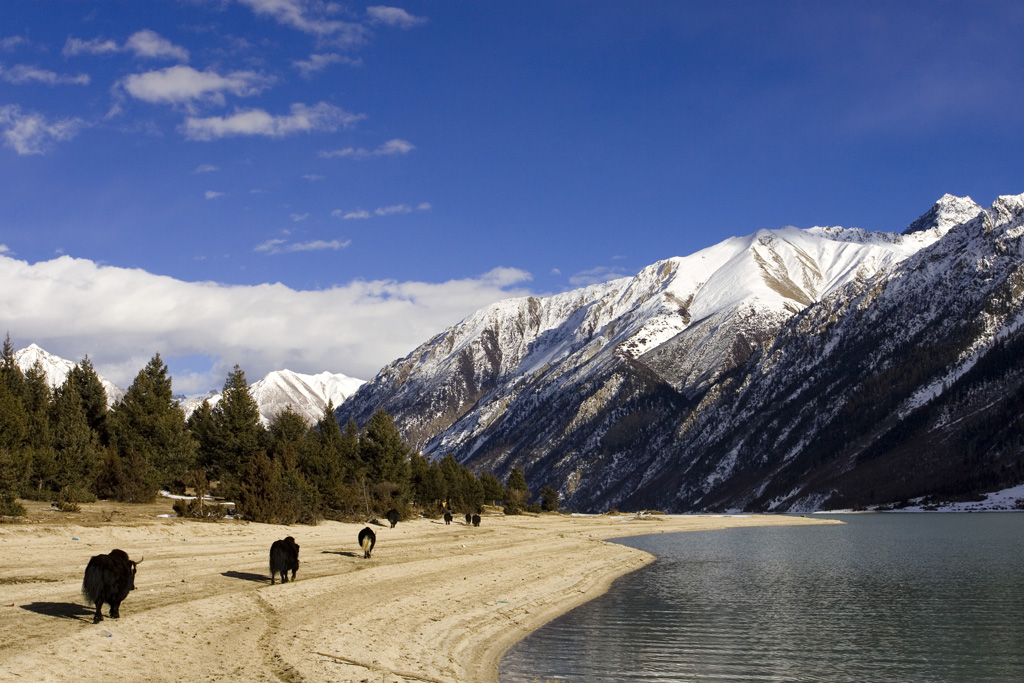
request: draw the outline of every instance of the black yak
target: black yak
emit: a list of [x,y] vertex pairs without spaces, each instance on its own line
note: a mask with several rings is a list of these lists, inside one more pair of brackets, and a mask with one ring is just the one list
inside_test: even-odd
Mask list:
[[123,550],[115,549],[108,554],[93,556],[87,564],[82,585],[82,594],[87,603],[95,604],[94,624],[103,620],[101,609],[104,602],[110,605],[109,616],[115,619],[119,618],[119,605],[135,587],[134,581],[138,565],[144,560],[132,561]]
[[375,533],[371,528],[366,527],[358,533],[358,540],[359,544],[364,551],[364,559],[369,559],[375,543]]
[[450,525],[450,524],[452,520],[452,516],[450,512],[445,510],[444,515],[444,521],[446,525]]
[[270,549],[269,562],[272,586],[274,584],[276,574],[280,574],[282,583],[288,582],[287,574],[290,570],[293,582],[299,566],[299,547],[293,537],[289,536],[284,539],[273,542]]
[[477,514],[472,516],[472,524],[475,528],[480,526],[481,518],[479,514]]
[[392,508],[386,513],[386,517],[390,523],[392,529],[395,527],[399,520],[400,516],[396,509]]
[[467,512],[465,515],[465,520],[467,525],[471,524],[472,520],[472,514]]

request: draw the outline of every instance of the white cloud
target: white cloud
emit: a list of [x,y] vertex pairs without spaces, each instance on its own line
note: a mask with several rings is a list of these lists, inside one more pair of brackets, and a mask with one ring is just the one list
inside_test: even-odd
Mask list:
[[62,51],[65,56],[74,56],[84,54],[100,55],[119,52],[121,49],[114,40],[104,40],[97,38],[87,41],[71,37],[69,37]]
[[366,116],[351,113],[332,105],[322,102],[312,106],[299,103],[291,105],[291,114],[274,116],[261,109],[238,110],[231,116],[202,118],[188,117],[180,129],[187,139],[206,141],[233,136],[256,135],[271,137],[283,137],[297,133],[333,131],[340,127],[349,127]]
[[45,116],[37,112],[25,112],[17,105],[0,106],[0,128],[5,145],[13,149],[20,155],[41,154],[48,150],[54,142],[70,140],[87,124],[79,118],[47,120]]
[[412,213],[412,208],[405,204],[397,204],[399,205],[394,205],[378,208],[373,212],[379,216],[384,216],[398,214]]
[[274,238],[260,244],[255,247],[253,251],[271,253],[280,253],[280,249],[287,241],[280,238]]
[[137,56],[155,58],[168,58],[183,61],[189,61],[189,51],[182,47],[175,45],[170,41],[151,30],[145,29],[137,32],[128,38],[125,44],[125,49],[133,51]]
[[354,66],[358,66],[362,64],[362,60],[345,56],[335,53],[327,53],[323,54],[311,54],[308,60],[297,60],[292,62],[293,66],[298,69],[304,78],[309,78],[315,73],[322,71],[332,64],[338,63],[342,63]]
[[627,276],[621,269],[599,266],[588,270],[579,272],[569,278],[570,284],[579,287],[602,283],[611,280]]
[[376,24],[381,24],[406,29],[428,22],[427,18],[413,16],[401,8],[382,6],[372,6],[367,8],[367,14],[370,18],[371,23]]
[[183,47],[175,45],[169,40],[148,29],[143,29],[131,35],[122,46],[115,41],[96,38],[87,41],[75,38],[68,38],[62,51],[65,56],[74,56],[86,54],[100,55],[124,52],[133,52],[137,57],[154,58],[167,58],[182,61],[189,61],[189,51]]
[[326,250],[337,250],[348,247],[352,242],[349,240],[333,240],[329,241],[321,240],[312,240],[307,242],[293,243],[287,246],[286,251],[293,252],[315,251]]
[[301,214],[293,213],[289,215],[293,222],[300,222],[306,220],[310,215],[309,213]]
[[[517,269],[500,268],[478,277],[442,282],[356,281],[316,291],[297,291],[281,284],[232,286],[208,282],[186,282],[136,269],[117,268],[66,256],[33,264],[0,255],[0,316],[16,339],[37,343],[49,351],[75,360],[88,354],[100,373],[126,387],[154,353],[159,352],[166,362],[176,357],[203,355],[213,358],[212,380],[208,388],[220,387],[230,366],[238,362],[252,382],[272,370],[287,368],[300,372],[339,371],[354,377],[370,378],[386,364],[405,355],[438,332],[495,300],[530,294],[520,287],[530,276]],[[76,340],[72,349],[66,340]]]
[[204,195],[207,200],[217,199],[218,198],[224,196],[225,193],[217,191],[207,190]]
[[325,176],[317,174],[306,174],[301,177],[308,181],[312,182],[325,180],[326,178]]
[[0,243],[0,254],[9,254],[13,253],[6,244],[4,244]]
[[362,219],[367,219],[371,218],[370,212],[363,210],[359,210],[344,212],[341,210],[334,210],[331,215],[345,220]]
[[73,76],[61,74],[27,65],[16,65],[8,69],[0,66],[0,78],[13,84],[22,84],[32,82],[37,82],[52,85],[70,84],[87,85],[91,82],[88,74],[80,74]]
[[345,220],[358,219],[369,219],[374,215],[383,217],[391,215],[411,213],[415,211],[429,211],[432,207],[431,203],[423,202],[414,207],[404,203],[399,204],[376,208],[371,215],[369,211],[361,209],[347,212],[339,209],[332,211],[331,215]]
[[351,147],[343,149],[319,152],[320,158],[341,158],[345,157],[362,158],[385,156],[404,155],[415,149],[414,145],[402,139],[393,139],[384,143],[372,151],[362,148],[353,148]]
[[279,23],[309,34],[318,36],[322,40],[329,41],[340,47],[355,47],[366,42],[368,32],[366,28],[359,24],[330,19],[329,14],[338,7],[333,3],[325,3],[320,0],[238,0],[242,4],[247,6],[258,15],[268,15]]
[[214,165],[210,164],[202,164],[198,166],[194,172],[198,174],[203,173],[215,172],[220,170],[220,168]]
[[207,100],[223,106],[225,93],[243,97],[253,96],[270,86],[274,79],[252,71],[238,71],[223,75],[210,70],[201,72],[189,66],[177,65],[160,70],[128,75],[123,82],[124,89],[134,98],[153,103],[186,104],[199,100]]
[[30,43],[27,39],[21,36],[12,36],[0,39],[0,50],[9,51],[14,51],[17,47]]

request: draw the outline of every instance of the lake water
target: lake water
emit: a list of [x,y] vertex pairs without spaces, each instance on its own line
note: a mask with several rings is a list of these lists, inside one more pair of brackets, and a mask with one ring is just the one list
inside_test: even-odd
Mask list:
[[883,514],[837,515],[846,525],[757,528],[638,537],[619,542],[656,554],[658,561],[618,580],[606,594],[557,619],[526,638],[506,654],[501,663],[500,683],[530,683],[553,680],[581,683],[707,681],[940,682],[1024,682],[1024,513],[978,513],[974,514]]

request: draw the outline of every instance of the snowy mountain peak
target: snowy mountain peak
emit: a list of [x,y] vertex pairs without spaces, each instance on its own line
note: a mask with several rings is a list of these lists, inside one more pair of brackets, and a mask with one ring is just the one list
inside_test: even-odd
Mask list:
[[[44,371],[47,383],[52,389],[61,386],[65,381],[69,373],[77,364],[69,360],[50,354],[33,342],[27,347],[15,352],[14,357],[16,363],[23,373],[28,372],[38,362]],[[100,381],[106,392],[108,406],[112,406],[123,398],[125,391],[108,379],[98,375]]]
[[[259,406],[261,422],[268,427],[279,414],[289,406],[310,424],[316,423],[322,416],[329,401],[337,408],[365,382],[339,373],[324,372],[314,375],[304,374],[285,369],[268,373],[264,378],[250,385],[249,391]],[[221,392],[209,392],[198,396],[179,397],[178,401],[187,417],[206,400],[213,406],[222,398]]]
[[937,238],[943,236],[950,228],[969,221],[985,211],[981,206],[976,203],[969,197],[958,197],[947,193],[934,204],[932,208],[909,225],[903,234],[907,235],[931,231],[935,233]]
[[250,392],[260,406],[261,418],[267,425],[290,405],[294,411],[304,417],[308,422],[313,423],[320,419],[329,401],[337,408],[365,382],[344,375],[327,372],[311,375],[285,370],[273,371],[250,387]]
[[964,493],[987,484],[1019,485],[1021,416],[1019,397],[1024,394],[1024,313],[1021,302],[1024,279],[1024,195],[1003,196],[985,210],[969,198],[946,195],[902,234],[833,227],[783,228],[734,237],[689,256],[658,261],[636,275],[553,296],[507,300],[480,310],[385,368],[337,411],[338,419],[365,423],[377,409],[386,409],[406,438],[429,457],[451,453],[459,462],[500,475],[520,466],[530,478],[556,486],[569,505],[597,511],[615,505],[676,510],[770,509],[811,510],[827,503],[848,507],[898,501],[943,489]]

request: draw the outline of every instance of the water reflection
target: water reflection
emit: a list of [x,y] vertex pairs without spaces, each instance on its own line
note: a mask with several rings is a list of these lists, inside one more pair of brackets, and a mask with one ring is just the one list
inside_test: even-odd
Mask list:
[[577,683],[624,681],[1024,681],[1024,514],[945,514],[941,515],[860,515],[843,517],[844,526],[748,529],[643,537],[625,541],[660,557],[653,565],[619,580],[609,593],[546,626],[511,650],[502,661],[501,683],[531,683],[536,680],[561,679]]

